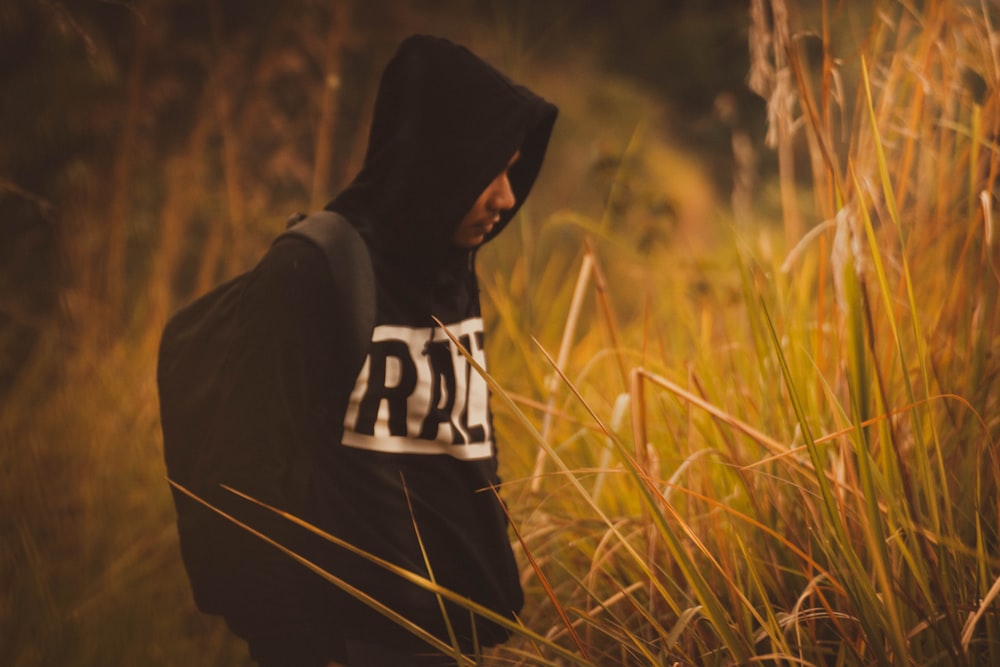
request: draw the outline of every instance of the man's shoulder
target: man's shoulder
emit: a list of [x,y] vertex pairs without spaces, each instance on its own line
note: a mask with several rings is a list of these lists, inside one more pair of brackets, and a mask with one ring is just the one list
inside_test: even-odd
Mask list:
[[292,279],[293,280],[311,279],[329,275],[327,254],[315,244],[302,237],[287,235],[282,235],[273,242],[253,271],[263,277]]
[[275,318],[293,320],[305,317],[312,319],[324,303],[330,303],[334,287],[326,257],[319,248],[305,240],[293,237],[282,237],[271,245],[263,256],[247,275],[243,291],[243,311],[250,320]]

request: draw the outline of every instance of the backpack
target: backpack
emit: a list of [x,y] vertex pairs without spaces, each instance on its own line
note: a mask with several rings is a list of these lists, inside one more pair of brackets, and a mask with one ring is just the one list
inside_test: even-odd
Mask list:
[[[157,378],[165,463],[169,480],[200,497],[211,490],[194,488],[195,473],[203,457],[228,456],[212,438],[209,425],[225,418],[219,397],[220,376],[224,378],[226,350],[238,336],[238,316],[245,285],[253,274],[253,269],[220,285],[175,313],[165,326],[158,351]],[[375,281],[367,246],[355,228],[341,215],[325,210],[308,215],[296,214],[275,241],[291,236],[306,240],[325,252],[335,284],[350,287],[343,320],[352,326],[344,354],[348,362],[347,373],[358,374],[370,347],[375,318]],[[216,513],[172,486],[182,558],[198,608],[207,613],[224,614],[233,594],[227,582],[227,556],[244,548],[234,543],[244,538]]]

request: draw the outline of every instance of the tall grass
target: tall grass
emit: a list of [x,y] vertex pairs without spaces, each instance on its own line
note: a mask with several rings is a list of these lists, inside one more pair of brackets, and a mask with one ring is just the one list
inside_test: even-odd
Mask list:
[[[667,252],[648,259],[627,250],[629,229],[613,229],[615,243],[600,237],[600,222],[571,222],[592,245],[579,244],[577,279],[544,248],[518,258],[513,273],[533,273],[531,286],[500,278],[486,286],[500,322],[493,343],[509,363],[530,368],[520,381],[502,379],[494,390],[509,398],[501,432],[531,434],[544,453],[511,462],[506,491],[530,567],[523,574],[532,599],[523,622],[566,649],[579,650],[590,664],[992,664],[999,660],[997,522],[998,362],[997,253],[993,207],[998,166],[997,46],[996,11],[984,2],[878,3],[856,47],[833,43],[834,24],[867,18],[825,2],[814,27],[777,1],[755,4],[761,93],[769,94],[779,158],[807,149],[813,193],[811,205],[786,192],[782,200],[799,202],[767,244],[739,228],[710,266]],[[500,653],[514,662],[559,664],[538,641],[516,641]],[[522,303],[551,317],[528,332],[510,323]],[[807,210],[818,224],[795,248],[786,245]],[[809,40],[823,46],[819,63],[806,62]]]
[[[738,226],[707,255],[649,240],[613,215],[557,214],[523,242],[508,234],[484,251],[481,263],[502,470],[528,601],[512,641],[481,658],[485,664],[584,665],[875,665],[985,665],[1000,662],[998,515],[1000,381],[996,200],[1000,137],[998,18],[990,4],[959,0],[883,1],[864,14],[857,3],[752,2],[752,83],[768,100],[783,216],[760,230]],[[152,323],[95,356],[68,346],[72,331],[45,341],[0,415],[0,493],[3,523],[0,662],[13,665],[243,665],[247,654],[218,621],[196,614],[180,566],[158,443],[152,363],[154,338],[171,301],[169,267],[183,252],[184,228],[202,195],[190,178],[208,150],[209,126],[195,125],[183,156],[166,174],[167,205],[161,213],[163,266],[154,265],[145,315]],[[623,167],[615,187],[627,190],[630,173]]]

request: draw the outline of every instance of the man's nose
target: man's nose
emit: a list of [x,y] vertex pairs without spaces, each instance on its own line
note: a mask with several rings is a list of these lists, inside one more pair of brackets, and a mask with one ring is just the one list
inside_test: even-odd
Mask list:
[[493,210],[500,211],[512,209],[516,202],[516,198],[514,194],[508,177],[506,173],[502,173],[495,180],[492,186],[490,205]]

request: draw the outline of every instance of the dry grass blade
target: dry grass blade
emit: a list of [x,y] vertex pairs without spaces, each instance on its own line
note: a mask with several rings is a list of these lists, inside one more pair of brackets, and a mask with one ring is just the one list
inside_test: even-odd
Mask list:
[[570,635],[584,659],[589,660],[588,652],[586,646],[581,640],[569,618],[568,614],[549,582],[543,571],[513,521],[509,522],[533,571],[543,587],[547,596],[561,619],[563,626]]
[[[584,256],[574,290],[569,312],[564,327],[559,353],[559,361],[560,367],[564,367],[572,344],[593,266],[593,259],[591,253],[587,252]],[[542,437],[547,440],[551,425],[551,411],[553,407],[555,394],[558,386],[557,379],[553,374],[547,384],[548,397],[546,401],[547,409],[543,416]],[[532,491],[536,493],[540,491],[546,456],[545,449],[540,449],[536,456],[535,468],[532,477]]]
[[[294,560],[351,596],[394,622],[434,648],[446,654],[452,653],[452,647],[437,638],[415,623],[365,593],[273,539],[213,505],[188,489],[172,480],[167,480],[173,488],[251,534],[283,552]],[[366,558],[403,578],[443,595],[465,600],[430,581],[413,573],[365,552],[291,515],[229,487],[223,486],[227,491],[277,514],[356,554]],[[463,655],[459,661],[463,665],[475,665],[474,661]]]
[[963,650],[968,653],[970,645],[978,623],[989,610],[990,606],[1000,594],[1000,576],[994,582],[986,596],[981,601],[978,607],[974,613],[970,615],[962,631],[961,641]]
[[790,452],[788,447],[752,426],[734,417],[697,395],[685,389],[679,385],[661,376],[643,369],[635,369],[637,373],[657,385],[665,389],[707,412],[726,424],[743,433],[767,449],[775,456],[787,456]]
[[[436,578],[414,512],[410,495],[405,480],[401,474],[401,482],[408,509],[411,524],[419,546],[422,560],[430,581],[437,584]],[[435,595],[441,614],[442,620],[448,633],[452,651],[451,655],[457,659],[461,656],[461,652],[451,619],[447,611],[444,599],[439,595]],[[475,632],[474,621],[472,627]]]

